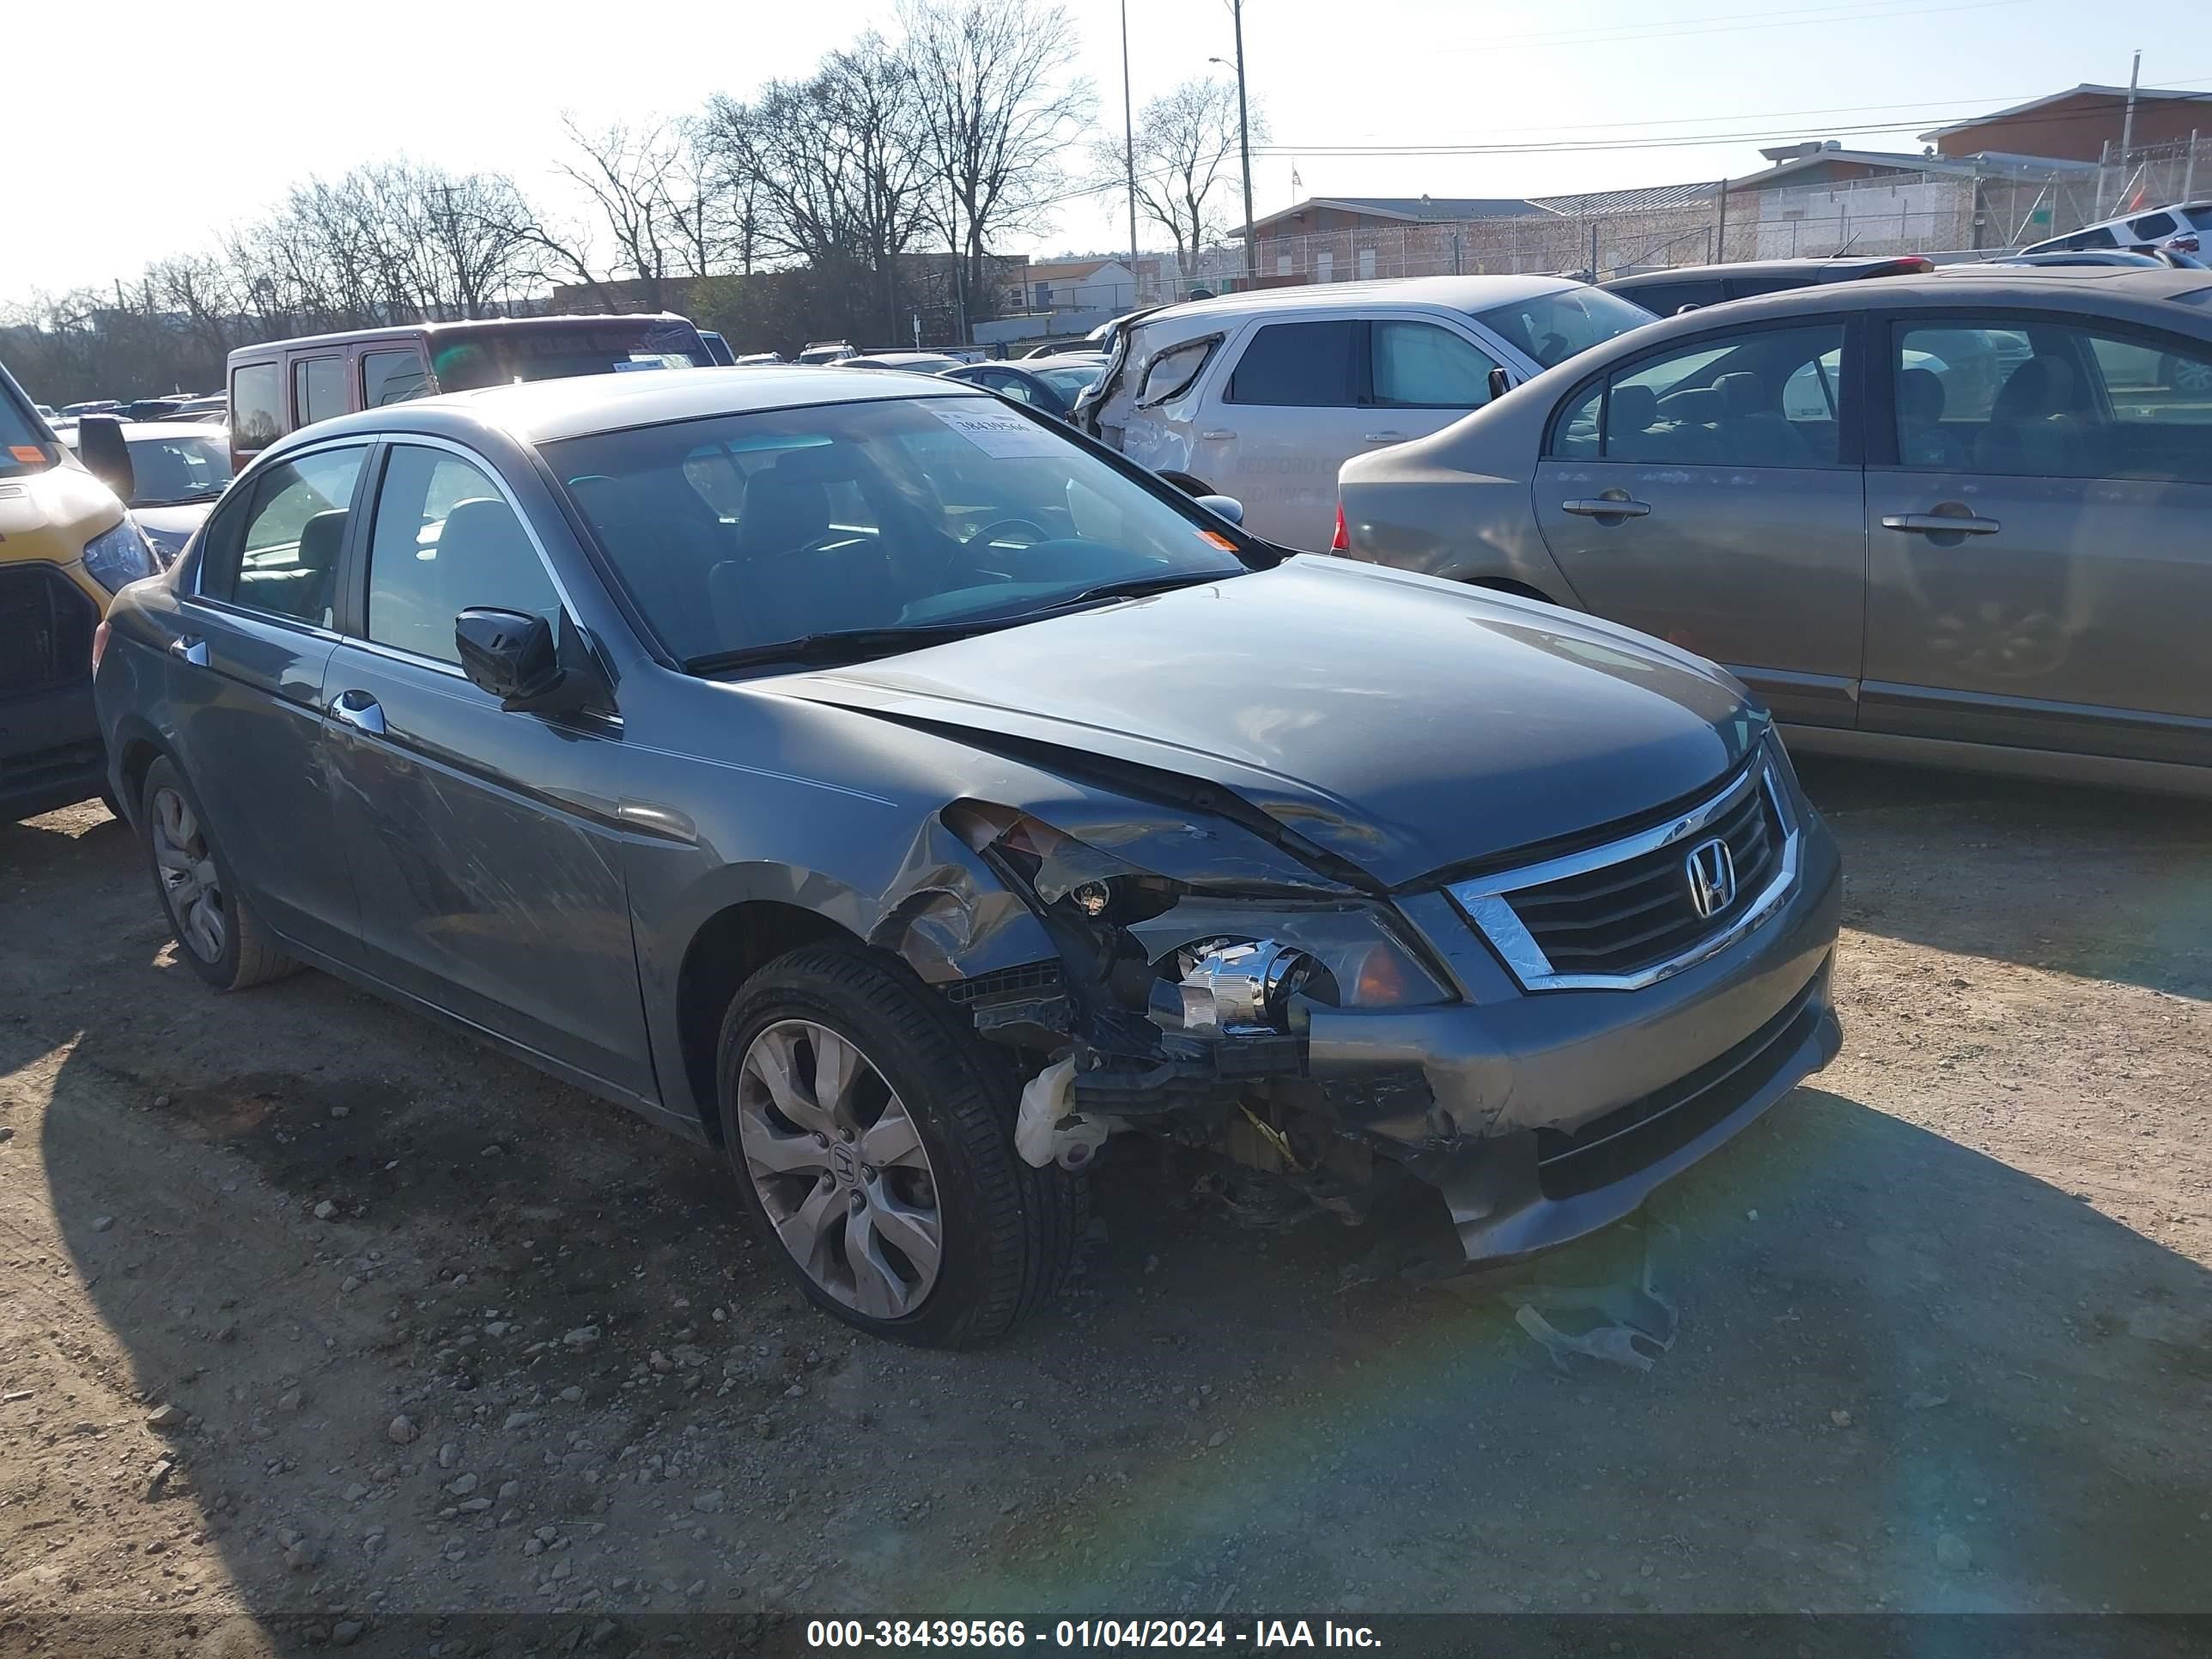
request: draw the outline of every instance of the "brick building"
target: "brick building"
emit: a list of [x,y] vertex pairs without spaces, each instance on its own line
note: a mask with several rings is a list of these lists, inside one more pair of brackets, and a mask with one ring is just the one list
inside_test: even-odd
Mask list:
[[[1952,158],[1995,153],[2096,162],[2103,157],[2107,145],[2116,157],[2121,150],[2129,94],[2125,87],[2086,84],[1922,134],[1922,142],[1934,144],[1939,155]],[[2130,144],[2139,149],[2187,143],[2195,133],[2212,139],[2212,92],[2138,88]]]

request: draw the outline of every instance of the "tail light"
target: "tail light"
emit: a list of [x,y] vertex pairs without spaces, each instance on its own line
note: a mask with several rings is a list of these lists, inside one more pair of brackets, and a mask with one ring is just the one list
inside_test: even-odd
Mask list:
[[98,624],[94,634],[91,648],[91,664],[93,671],[96,673],[109,641],[111,630],[109,622],[104,618]]
[[1334,553],[1346,553],[1350,551],[1346,517],[1340,501],[1337,507],[1334,533],[1330,545],[1330,550]]

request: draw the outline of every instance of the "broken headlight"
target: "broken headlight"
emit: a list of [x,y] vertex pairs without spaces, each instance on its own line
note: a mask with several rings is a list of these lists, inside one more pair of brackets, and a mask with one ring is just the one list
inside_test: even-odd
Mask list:
[[1400,933],[1386,906],[1358,898],[1222,893],[1147,871],[1029,817],[1006,810],[970,808],[956,820],[972,847],[990,852],[1020,878],[1043,908],[1098,945],[1101,977],[1117,1001],[1170,1030],[1207,1037],[1294,1030],[1300,1024],[1300,1003],[1370,1009],[1448,1002],[1451,996]]

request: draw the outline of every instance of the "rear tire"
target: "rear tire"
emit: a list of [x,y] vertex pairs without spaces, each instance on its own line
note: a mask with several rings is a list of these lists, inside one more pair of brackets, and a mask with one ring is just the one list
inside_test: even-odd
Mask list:
[[176,767],[165,757],[154,761],[143,783],[137,828],[161,902],[176,938],[179,955],[198,975],[219,991],[236,991],[284,976],[300,966],[275,943],[247,902],[191,792]]
[[1017,1100],[1012,1070],[902,964],[852,944],[805,945],[763,966],[738,993],[725,1019],[716,1060],[720,1127],[742,1204],[763,1241],[792,1269],[810,1301],[866,1333],[920,1346],[962,1348],[994,1340],[1045,1302],[1065,1280],[1088,1212],[1085,1178],[1023,1163],[1011,1135]]

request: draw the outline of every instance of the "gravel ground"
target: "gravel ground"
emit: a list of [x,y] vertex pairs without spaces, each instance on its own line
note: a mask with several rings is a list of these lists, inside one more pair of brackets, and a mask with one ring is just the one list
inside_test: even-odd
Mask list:
[[[1844,842],[1850,877],[1839,981],[1848,1039],[1839,1062],[1621,1229],[1522,1273],[1425,1287],[1395,1271],[1392,1238],[1224,1203],[1206,1165],[1116,1143],[1081,1273],[1063,1303],[990,1352],[939,1356],[860,1340],[804,1304],[740,1227],[714,1158],[317,974],[218,999],[174,960],[130,837],[93,805],[0,830],[0,1651],[216,1654],[476,1651],[483,1610],[529,1611],[548,1650],[637,1652],[663,1613],[707,1609],[734,1641],[813,1616],[1352,1611],[2212,1611],[2212,839],[2203,805],[1837,765],[1806,773]],[[1577,1358],[1563,1370],[1514,1322],[1512,1301],[1648,1271],[1681,1311],[1679,1339],[1647,1374]]]

